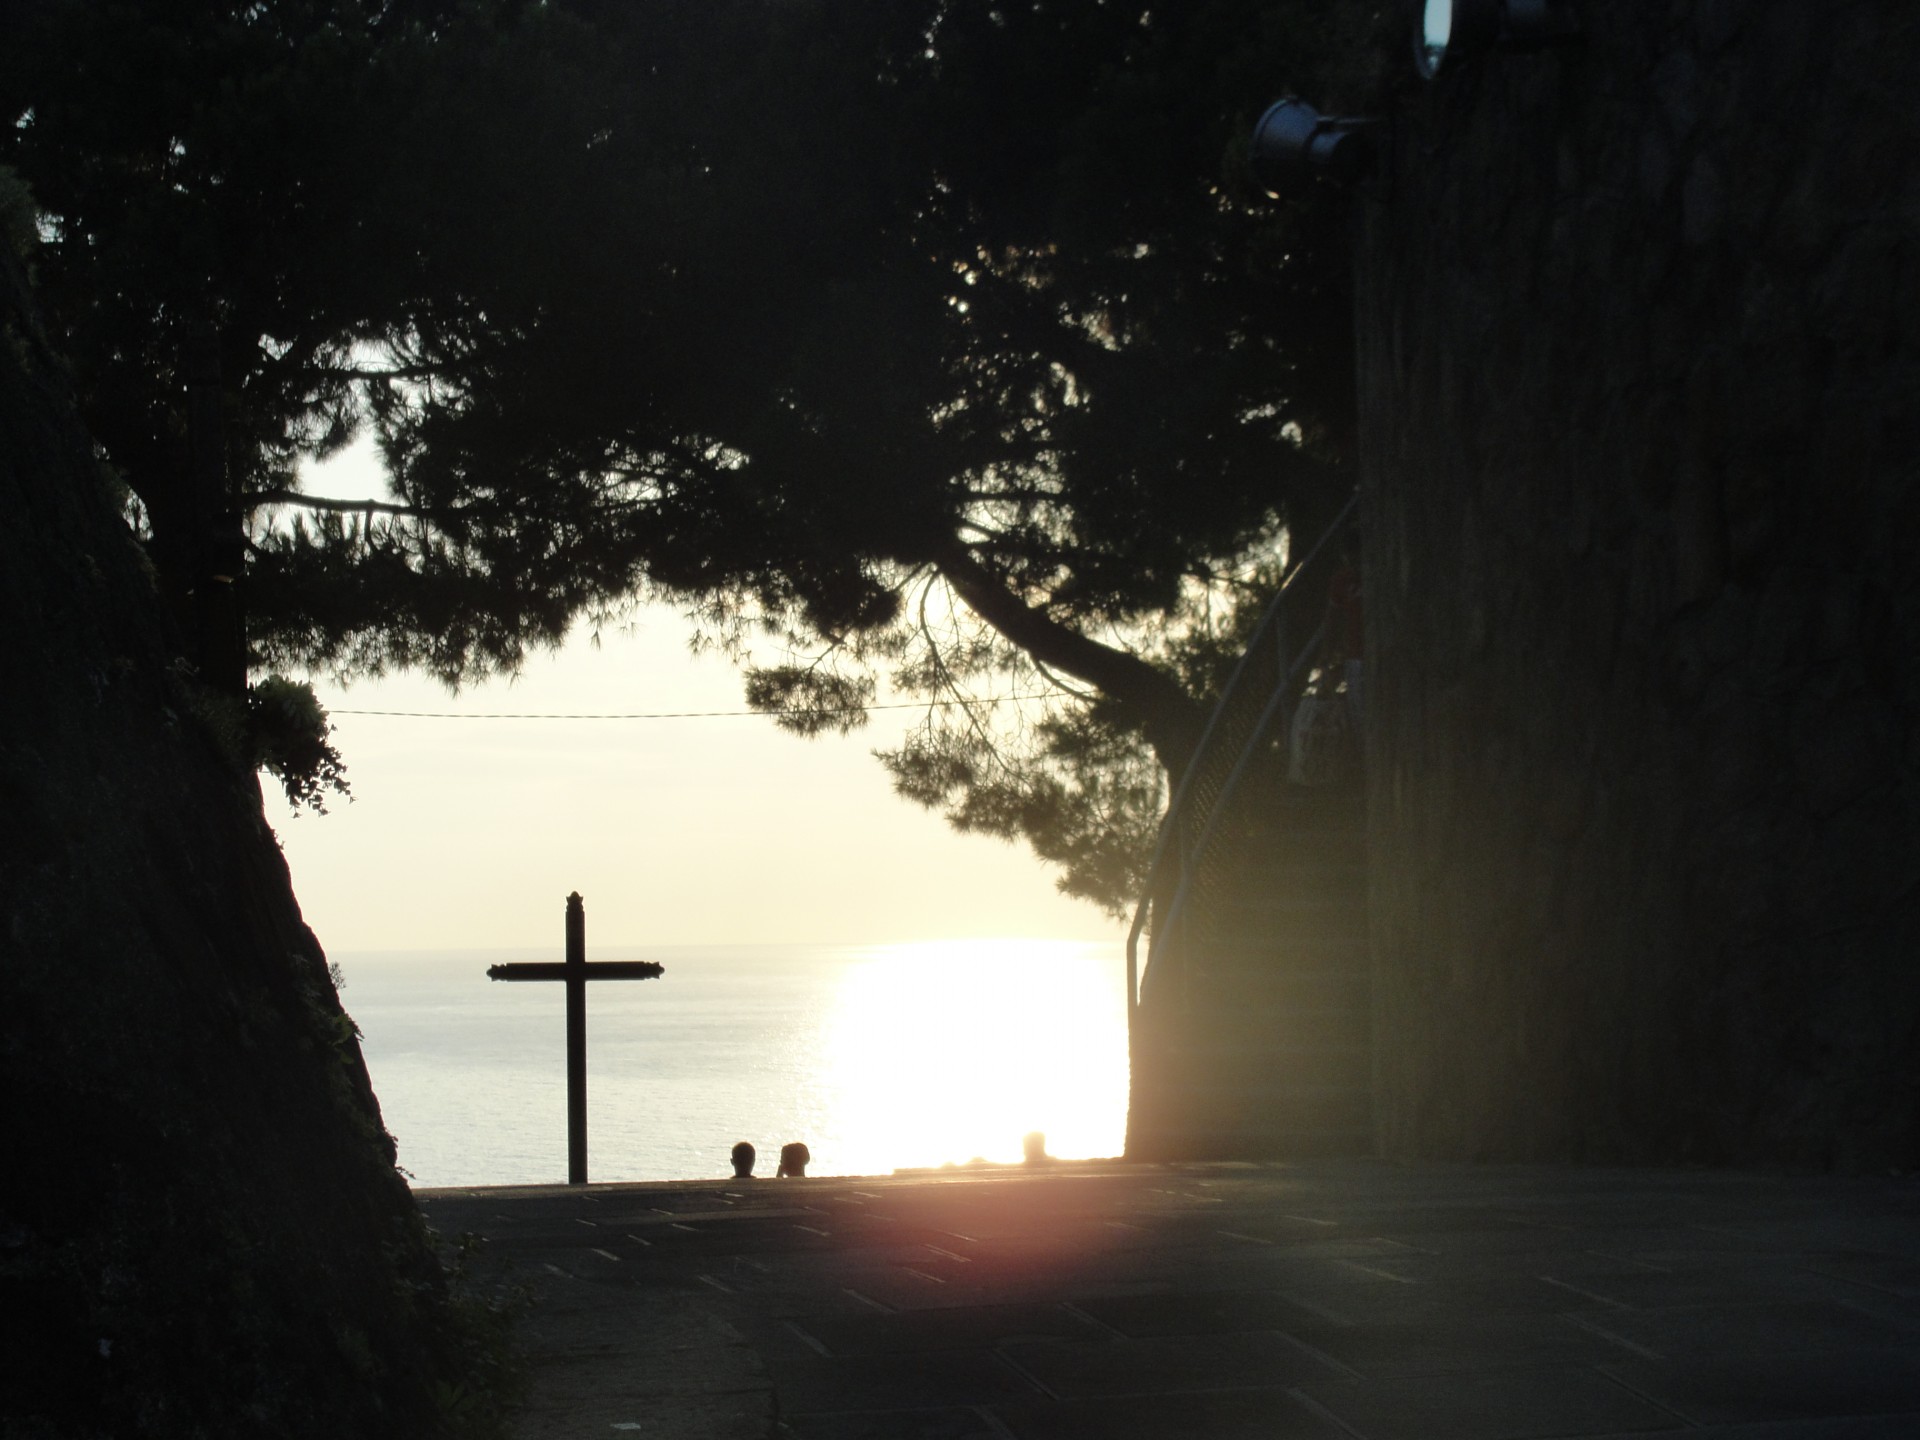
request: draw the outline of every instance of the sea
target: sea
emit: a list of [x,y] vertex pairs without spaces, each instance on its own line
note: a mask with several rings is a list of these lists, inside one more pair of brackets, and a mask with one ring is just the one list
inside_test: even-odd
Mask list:
[[[590,960],[657,960],[665,973],[645,981],[594,981],[587,986],[588,1149],[591,1181],[673,1180],[726,1176],[735,1141],[755,1144],[761,1175],[772,1176],[783,1143],[805,1142],[814,1175],[879,1175],[902,1169],[1019,1160],[1027,1133],[1043,1132],[1048,1153],[1064,1159],[1118,1155],[1123,1145],[1128,1076],[1123,949],[1120,944],[1033,940],[977,940],[874,946],[595,948]],[[416,1187],[549,1183],[567,1179],[564,986],[554,983],[489,981],[487,967],[506,961],[559,959],[549,949],[337,953],[343,1003],[356,1022],[386,1128],[397,1138],[400,1166]]]

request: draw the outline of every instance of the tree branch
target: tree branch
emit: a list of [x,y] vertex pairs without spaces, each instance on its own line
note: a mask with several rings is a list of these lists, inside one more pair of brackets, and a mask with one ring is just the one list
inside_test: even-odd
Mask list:
[[459,367],[436,363],[382,368],[374,368],[352,365],[339,366],[300,364],[295,367],[295,373],[304,376],[318,376],[356,380],[401,380],[428,379],[458,372]]
[[[917,619],[918,628],[924,642],[928,647],[931,662],[939,671],[935,694],[944,689],[960,709],[967,722],[968,727],[983,744],[994,765],[1002,769],[1007,767],[997,744],[976,713],[972,698],[962,688],[948,666],[938,640],[934,635],[927,615],[927,606],[935,581],[942,577],[937,569],[929,573],[920,591]],[[929,728],[931,728],[931,711],[929,711]]]
[[1046,682],[1083,703],[1091,703],[1096,697],[1096,693],[1081,689],[1067,682],[1055,669],[1036,659],[1035,667]]
[[1043,666],[1066,673],[1098,689],[1137,715],[1150,743],[1171,776],[1178,777],[1190,757],[1204,722],[1205,710],[1170,677],[1137,656],[1092,639],[1027,604],[961,545],[948,546],[934,562],[963,601],[985,622]]
[[251,498],[253,505],[288,504],[335,513],[377,513],[425,519],[434,518],[441,513],[412,506],[373,500],[350,500],[316,496],[281,489],[264,492]]

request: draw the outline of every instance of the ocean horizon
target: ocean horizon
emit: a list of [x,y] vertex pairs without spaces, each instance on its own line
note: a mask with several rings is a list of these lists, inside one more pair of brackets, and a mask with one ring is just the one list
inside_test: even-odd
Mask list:
[[[1064,1159],[1116,1156],[1123,1146],[1128,1075],[1123,948],[1119,941],[976,940],[884,945],[594,947],[590,960],[657,960],[665,974],[649,981],[594,981],[587,988],[589,1178],[595,1181],[679,1180],[729,1175],[728,1150],[741,1139],[756,1145],[759,1175],[772,1177],[781,1144],[799,1139],[812,1151],[811,1175],[882,1174],[896,1169],[1019,1159],[1024,1134],[1045,1132],[1049,1153]],[[403,1171],[416,1187],[563,1182],[567,1172],[564,987],[555,983],[489,981],[486,968],[502,962],[561,958],[552,948],[339,952],[343,1004],[362,1031],[362,1049]]]

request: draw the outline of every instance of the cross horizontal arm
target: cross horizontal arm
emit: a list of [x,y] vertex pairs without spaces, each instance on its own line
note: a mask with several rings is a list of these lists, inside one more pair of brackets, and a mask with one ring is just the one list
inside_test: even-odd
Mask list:
[[561,962],[519,962],[500,964],[489,967],[487,973],[491,980],[564,980],[583,972],[583,978],[589,980],[615,980],[656,978],[663,973],[664,965],[654,962],[630,962],[604,961],[574,966]]

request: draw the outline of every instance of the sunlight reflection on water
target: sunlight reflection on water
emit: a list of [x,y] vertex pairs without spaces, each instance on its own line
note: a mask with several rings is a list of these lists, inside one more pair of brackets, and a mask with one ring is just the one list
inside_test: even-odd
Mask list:
[[1046,1132],[1050,1153],[1065,1158],[1114,1155],[1122,1148],[1127,1074],[1123,989],[1114,955],[1104,946],[1080,947],[1074,952],[1017,943],[986,945],[954,942],[883,949],[849,967],[840,982],[827,1040],[839,1124],[851,1170],[862,1171],[981,1158],[1005,1161],[1021,1158],[1020,1138],[1031,1129]]
[[[658,981],[593,983],[588,992],[590,1176],[595,1180],[677,1179],[726,1174],[726,1152],[736,1139],[752,1140],[770,1177],[782,1142],[803,1139],[813,1152],[812,1174],[882,1173],[897,1167],[1018,1158],[1026,1131],[1045,1130],[1050,1153],[1065,1158],[1118,1154],[1123,1144],[1127,1081],[1123,979],[1118,945],[1045,941],[975,941],[872,947],[597,949],[591,959],[660,959],[668,969]],[[349,985],[341,997],[365,1033],[364,1047],[387,1127],[399,1138],[401,1163],[420,1185],[547,1182],[565,1179],[564,1017],[560,985],[488,983],[483,972],[491,962],[559,957],[518,952],[341,956]]]

